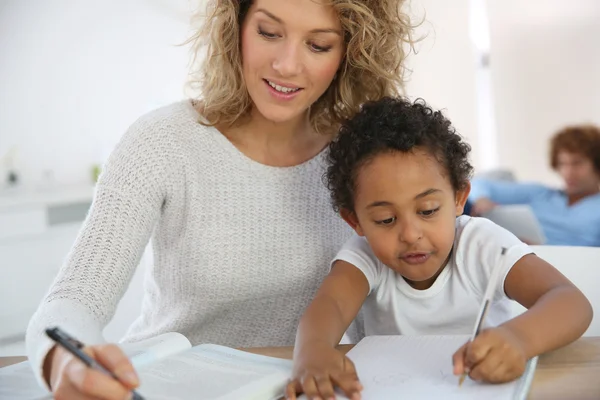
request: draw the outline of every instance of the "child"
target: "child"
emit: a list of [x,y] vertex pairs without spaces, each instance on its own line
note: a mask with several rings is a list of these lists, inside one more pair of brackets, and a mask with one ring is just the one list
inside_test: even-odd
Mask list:
[[[468,371],[472,379],[498,383],[513,380],[521,375],[529,358],[570,343],[582,335],[591,322],[592,308],[582,293],[567,279],[509,232],[487,220],[461,215],[470,190],[469,179],[472,169],[468,161],[469,146],[461,140],[445,117],[422,102],[410,103],[403,99],[385,98],[379,101],[367,103],[357,115],[343,125],[338,139],[331,144],[327,179],[335,208],[357,234],[346,243],[332,263],[331,271],[300,321],[296,341],[293,378],[286,390],[286,397],[294,399],[301,390],[311,399],[334,399],[334,386],[353,399],[359,399],[361,387],[352,362],[336,349],[342,335],[362,307],[367,335],[471,334],[491,273],[498,273],[494,303],[486,319],[491,327],[457,350],[452,360],[456,376]],[[513,299],[529,310],[515,319],[510,319],[508,302]],[[508,250],[501,256],[502,247]]]

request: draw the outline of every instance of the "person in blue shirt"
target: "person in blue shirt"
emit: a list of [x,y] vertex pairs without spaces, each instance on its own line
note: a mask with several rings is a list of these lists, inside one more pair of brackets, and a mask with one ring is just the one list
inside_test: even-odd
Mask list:
[[558,132],[551,140],[550,162],[553,169],[560,175],[564,182],[564,189],[554,189],[540,184],[474,179],[469,200],[471,204],[470,215],[484,215],[497,205],[526,204],[531,206],[547,238],[546,245],[600,246],[600,128],[590,125],[583,126],[569,126]]

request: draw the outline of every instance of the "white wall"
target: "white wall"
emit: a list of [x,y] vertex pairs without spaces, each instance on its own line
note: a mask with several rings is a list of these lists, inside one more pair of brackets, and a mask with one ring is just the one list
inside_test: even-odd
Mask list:
[[13,146],[18,148],[17,163],[26,184],[37,184],[48,169],[57,182],[68,184],[90,182],[90,164],[101,162],[130,124],[142,114],[154,108],[184,98],[183,85],[186,79],[188,55],[186,47],[176,47],[186,38],[189,23],[182,12],[182,1],[135,0],[121,1],[115,0],[93,1],[63,0],[2,0],[0,11],[0,156]]
[[[142,114],[156,107],[182,98],[187,69],[188,48],[174,46],[184,40],[188,32],[186,10],[204,0],[142,0],[90,2],[71,0],[3,0],[0,15],[0,156],[13,146],[18,146],[18,164],[27,183],[38,183],[48,169],[59,183],[78,183],[90,180],[90,164],[102,161],[129,125]],[[547,140],[556,129],[565,124],[589,121],[600,123],[600,23],[600,2],[593,0],[566,2],[560,0],[500,1],[487,0],[491,31],[493,92],[499,141],[497,156],[501,164],[514,169],[519,178],[557,182],[547,165]],[[426,21],[417,29],[417,36],[427,36],[417,46],[419,53],[409,58],[408,65],[413,71],[409,78],[406,92],[412,97],[423,97],[435,107],[444,108],[458,130],[473,146],[473,163],[479,168],[485,155],[478,142],[475,77],[476,61],[469,35],[469,0],[412,0],[411,7],[416,20],[424,16]]]
[[513,167],[519,179],[538,180],[553,184],[559,181],[548,166],[548,141],[554,132],[565,124],[587,122],[600,123],[600,22],[600,2],[596,0],[565,1],[561,0],[487,0],[490,16],[491,38],[491,64],[496,104],[499,160],[506,166]]
[[434,107],[443,109],[457,130],[473,146],[472,161],[476,167],[480,163],[478,152],[475,75],[476,63],[474,48],[469,35],[469,0],[442,1],[438,0],[412,0],[410,9],[415,22],[425,21],[416,29],[415,38],[424,38],[416,44],[417,54],[409,55],[408,66],[412,71],[407,82],[406,91],[411,98],[421,97]]
[[[85,2],[73,0],[6,0],[0,15],[0,106],[0,156],[13,146],[18,146],[18,164],[25,180],[35,185],[50,169],[55,180],[61,183],[79,183],[90,179],[90,165],[103,160],[127,127],[144,112],[182,97],[188,57],[187,48],[174,46],[186,37],[188,27],[183,5],[187,0],[172,2],[156,0]],[[425,15],[426,21],[418,29],[417,36],[427,36],[417,46],[419,53],[408,58],[412,71],[406,92],[413,97],[423,97],[434,106],[445,109],[459,131],[476,147],[475,116],[474,61],[468,35],[468,0],[455,0],[452,5],[434,0],[414,0],[412,8],[417,20]]]

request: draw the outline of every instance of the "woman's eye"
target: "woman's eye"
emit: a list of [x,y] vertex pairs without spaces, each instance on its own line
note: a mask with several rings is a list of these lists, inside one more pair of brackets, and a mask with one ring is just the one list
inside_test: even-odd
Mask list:
[[377,221],[375,222],[379,225],[389,225],[395,222],[396,218],[394,217],[390,218],[389,218],[382,220]]
[[326,52],[330,50],[331,48],[331,46],[320,46],[315,44],[311,44],[310,46],[313,51],[318,53],[322,52]]
[[259,35],[260,35],[268,39],[273,39],[277,37],[277,35],[273,33],[267,32],[259,28],[258,31]]

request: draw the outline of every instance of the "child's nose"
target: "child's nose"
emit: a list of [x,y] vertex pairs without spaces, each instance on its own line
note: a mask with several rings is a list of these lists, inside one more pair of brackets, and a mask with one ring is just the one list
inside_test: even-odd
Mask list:
[[415,243],[422,238],[422,231],[420,228],[419,224],[413,221],[408,221],[401,225],[399,240],[405,243],[411,244]]

